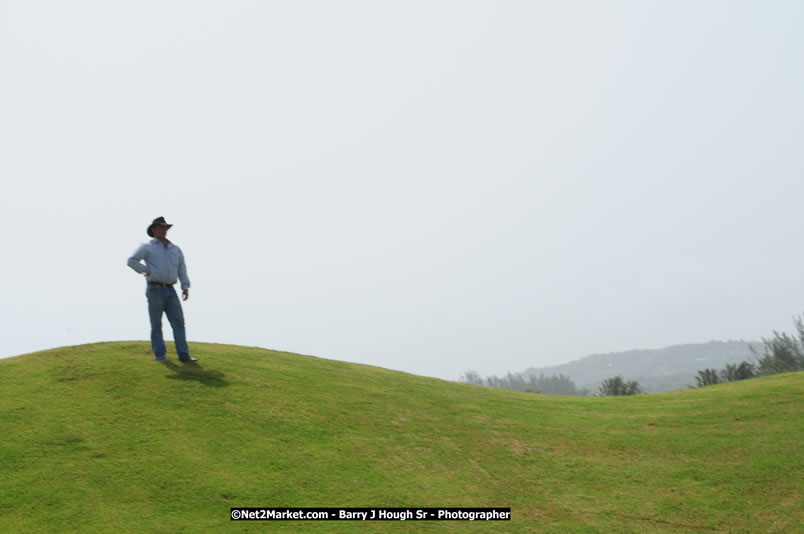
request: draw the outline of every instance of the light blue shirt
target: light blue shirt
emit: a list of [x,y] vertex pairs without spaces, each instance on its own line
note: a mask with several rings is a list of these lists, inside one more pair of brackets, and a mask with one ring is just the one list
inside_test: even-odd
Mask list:
[[175,284],[178,278],[181,282],[182,290],[190,288],[190,282],[187,273],[184,257],[180,248],[172,243],[168,244],[167,249],[156,237],[149,242],[141,245],[127,261],[127,265],[139,273],[146,273],[148,282],[159,282],[169,284]]

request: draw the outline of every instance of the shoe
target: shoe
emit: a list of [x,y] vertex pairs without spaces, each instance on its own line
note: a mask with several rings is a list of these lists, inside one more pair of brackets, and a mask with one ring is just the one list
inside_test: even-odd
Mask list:
[[166,362],[166,358],[164,356],[160,357],[156,356],[155,359],[155,361],[160,362]]
[[199,360],[196,358],[190,357],[188,358],[178,358],[179,361],[186,362],[196,362]]

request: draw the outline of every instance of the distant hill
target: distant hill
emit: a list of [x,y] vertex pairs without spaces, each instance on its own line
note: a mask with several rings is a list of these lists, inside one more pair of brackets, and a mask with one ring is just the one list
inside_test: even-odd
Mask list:
[[569,376],[579,388],[596,392],[603,380],[619,375],[629,380],[637,380],[645,392],[665,392],[683,389],[690,385],[695,385],[695,377],[698,371],[707,368],[722,369],[725,365],[745,361],[755,362],[755,357],[749,348],[749,344],[761,351],[764,346],[762,342],[749,342],[741,341],[712,341],[707,343],[679,345],[660,349],[646,350],[634,350],[623,352],[591,355],[562,365],[540,368],[529,368],[522,373],[547,376],[563,374]]
[[[0,533],[254,532],[453,532],[621,532],[796,532],[804,517],[804,480],[791,474],[804,472],[804,416],[804,373],[793,373],[665,394],[607,398],[549,396],[462,384],[356,364],[240,346],[191,343],[198,365],[154,362],[146,340],[66,347],[0,360]],[[448,521],[419,523],[376,521],[285,521],[236,523],[230,520],[230,507],[511,507],[513,520],[503,523]]]

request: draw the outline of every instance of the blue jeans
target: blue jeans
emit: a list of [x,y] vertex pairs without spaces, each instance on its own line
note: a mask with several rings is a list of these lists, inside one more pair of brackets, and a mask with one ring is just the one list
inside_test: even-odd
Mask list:
[[190,355],[186,340],[185,326],[182,308],[175,288],[148,284],[146,291],[151,328],[151,344],[155,359],[160,361],[165,360],[166,348],[162,332],[162,313],[166,314],[173,331],[176,349],[179,359],[189,359]]

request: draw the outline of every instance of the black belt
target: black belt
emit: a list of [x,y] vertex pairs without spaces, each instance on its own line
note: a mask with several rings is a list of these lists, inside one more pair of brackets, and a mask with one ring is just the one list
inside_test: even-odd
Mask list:
[[156,285],[166,287],[173,287],[174,284],[169,284],[160,282],[148,281],[148,284],[151,285]]

